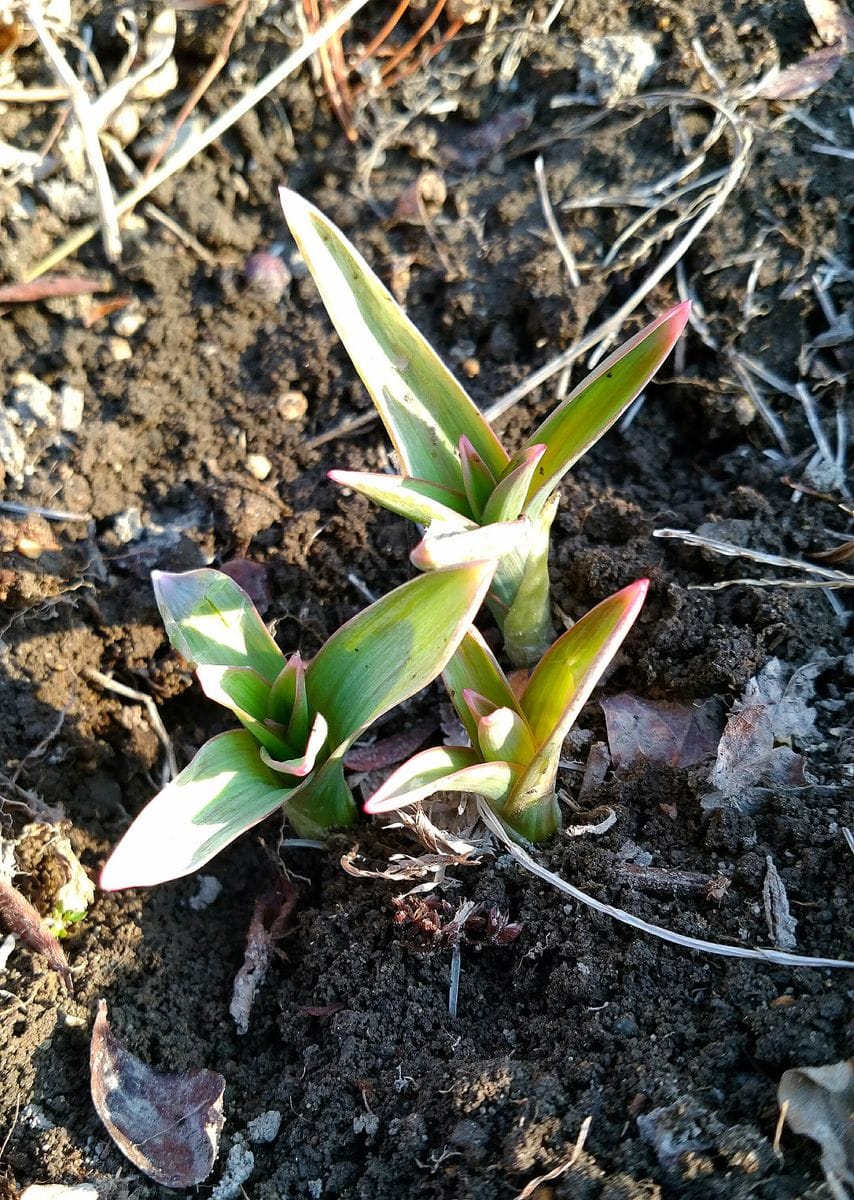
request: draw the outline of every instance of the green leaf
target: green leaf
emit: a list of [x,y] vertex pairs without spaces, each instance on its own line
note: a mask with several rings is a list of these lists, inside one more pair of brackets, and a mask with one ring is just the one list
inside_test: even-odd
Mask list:
[[513,459],[510,467],[493,491],[484,509],[482,519],[483,524],[494,522],[515,520],[522,513],[532,479],[547,448],[545,445],[534,445],[523,450]]
[[284,657],[276,645],[248,596],[230,577],[216,570],[204,568],[183,573],[151,572],[155,596],[170,642],[183,657],[194,666],[251,667],[270,685],[284,667]]
[[478,724],[478,742],[483,758],[489,761],[504,761],[522,766],[528,764],[536,752],[536,747],[526,720],[509,707],[500,707],[481,717]]
[[649,580],[642,579],[603,601],[584,616],[547,651],[531,676],[521,700],[521,708],[526,715],[536,742],[543,756],[559,752],[566,735],[637,618],[649,587]]
[[281,779],[260,761],[258,745],[248,732],[240,730],[222,734],[203,745],[190,764],[141,811],[103,868],[100,884],[106,890],[153,885],[189,874],[206,863],[233,840],[280,807],[289,794],[281,785]]
[[380,599],[339,629],[322,648],[306,670],[306,689],[311,710],[323,713],[329,725],[329,746],[340,754],[372,721],[428,684],[443,669],[483,601],[494,571],[494,562],[479,562],[419,576]]
[[267,713],[268,721],[285,726],[287,743],[294,747],[303,746],[308,738],[311,715],[309,711],[305,687],[305,665],[297,651],[290,658],[270,689]]
[[310,774],[317,762],[318,757],[326,745],[328,738],[328,726],[322,714],[317,714],[306,742],[304,752],[300,755],[285,759],[270,753],[265,749],[261,749],[261,760],[276,773],[296,777],[295,782],[286,786],[293,786]]
[[489,468],[466,437],[462,436],[459,442],[460,460],[464,487],[470,510],[478,522],[482,523],[483,510],[496,484],[496,480]]
[[277,757],[287,753],[287,746],[280,732],[266,724],[265,716],[270,687],[257,672],[248,667],[218,667],[206,665],[197,667],[196,672],[200,685],[208,698],[230,710],[252,734],[258,742]]
[[516,521],[482,526],[461,530],[458,525],[454,527],[435,525],[429,529],[422,540],[410,554],[410,561],[421,570],[428,571],[483,559],[504,559],[516,554],[524,554],[527,540],[530,532],[530,523],[523,519]]
[[521,715],[521,710],[507,678],[478,630],[472,626],[466,633],[443,672],[443,682],[453,705],[473,745],[477,745],[478,738],[477,719],[472,713],[465,699],[465,691],[469,690],[480,694],[496,707],[509,707]]
[[466,435],[497,478],[509,459],[491,428],[458,382],[378,279],[360,254],[335,225],[301,197],[288,189],[279,189],[286,220],[323,299],[328,312],[387,429],[406,474],[462,491],[462,479],[457,447],[460,435]]
[[457,792],[472,792],[484,796],[495,804],[501,805],[511,792],[520,771],[511,764],[502,762],[480,762],[476,751],[470,748],[448,747],[437,747],[422,752],[404,763],[365,804],[365,812],[374,815],[390,812],[440,791]]
[[202,665],[195,671],[200,684],[207,697],[234,712],[242,712],[260,722],[266,720],[270,686],[252,667],[225,667]]
[[582,381],[532,435],[527,447],[545,442],[547,449],[529,489],[526,510],[533,515],[544,503],[566,472],[613,424],[643,389],[664,361],[687,323],[691,303],[686,301],[667,312],[640,332],[602,363],[592,374]]
[[464,528],[473,526],[470,507],[465,496],[461,493],[424,480],[392,475],[335,470],[328,473],[330,479],[359,493],[388,510],[427,527],[434,522],[457,524]]
[[324,838],[330,829],[351,824],[356,814],[356,808],[352,793],[345,780],[341,756],[327,760],[310,777],[289,795],[286,813],[290,823],[302,838]]
[[559,494],[553,493],[535,519],[531,520],[527,560],[509,607],[503,615],[501,623],[507,657],[516,666],[529,666],[536,662],[548,648],[553,638],[549,585],[548,561],[551,525],[559,502]]

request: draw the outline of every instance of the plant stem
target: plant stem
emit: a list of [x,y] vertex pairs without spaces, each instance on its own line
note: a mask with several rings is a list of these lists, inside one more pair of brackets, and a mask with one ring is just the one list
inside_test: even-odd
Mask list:
[[542,842],[552,836],[561,825],[560,812],[554,788],[558,765],[557,757],[540,757],[535,759],[523,776],[499,813],[503,822],[523,839],[532,843]]
[[350,825],[354,822],[357,810],[352,794],[344,778],[341,759],[331,759],[322,766],[312,778],[294,792],[287,802],[285,809],[286,816],[298,835],[303,838],[321,838],[331,829]]

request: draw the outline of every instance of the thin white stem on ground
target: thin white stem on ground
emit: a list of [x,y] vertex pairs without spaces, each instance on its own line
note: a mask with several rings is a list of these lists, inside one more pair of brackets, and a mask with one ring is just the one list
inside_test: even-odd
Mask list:
[[[369,0],[350,0],[337,14],[325,23],[251,89],[232,107],[213,121],[208,127],[176,148],[168,160],[138,185],[116,201],[116,213],[119,217],[132,210],[138,203],[184,167],[199,153],[219,138],[305,62],[337,31],[347,24],[367,4]],[[89,241],[98,232],[99,224],[93,222],[83,227],[24,276],[26,282],[45,273]]]
[[854,962],[827,958],[803,956],[771,949],[734,946],[694,938],[651,923],[588,895],[541,864],[511,838],[498,818],[483,799],[477,799],[481,818],[490,830],[503,845],[514,860],[535,876],[578,902],[637,930],[682,947],[720,956],[745,959],[792,967],[839,968],[854,970]]
[[653,537],[676,539],[686,544],[706,549],[726,557],[741,558],[764,565],[807,572],[817,576],[815,580],[764,580],[746,579],[723,581],[713,584],[699,584],[689,585],[692,590],[719,590],[736,582],[753,586],[810,587],[845,588],[854,586],[854,575],[820,566],[816,564],[738,546],[683,530],[667,528],[653,530]]
[[84,149],[91,174],[98,206],[104,252],[109,262],[117,262],[121,255],[122,246],[116,206],[98,135],[98,124],[88,95],[59,48],[45,22],[40,3],[34,2],[26,5],[25,12],[60,82],[68,89],[71,106],[82,133]]
[[566,268],[571,285],[576,288],[580,287],[581,281],[574,256],[559,227],[549,195],[542,156],[537,156],[534,165],[538,191],[542,212],[548,228],[551,233]]
[[84,670],[85,677],[104,689],[125,698],[141,703],[146,709],[153,729],[164,748],[169,775],[169,779],[174,779],[178,773],[178,767],[171,741],[152,697],[144,692],[131,688],[92,668]]
[[592,349],[618,329],[652,290],[676,265],[705,228],[721,210],[748,169],[753,138],[749,126],[720,98],[687,93],[662,91],[641,97],[635,97],[625,103],[639,103],[651,108],[675,102],[713,107],[728,123],[734,134],[736,145],[727,174],[707,206],[696,218],[687,231],[662,258],[639,286],[614,314],[499,399],[485,410],[486,419],[492,422],[545,382]]

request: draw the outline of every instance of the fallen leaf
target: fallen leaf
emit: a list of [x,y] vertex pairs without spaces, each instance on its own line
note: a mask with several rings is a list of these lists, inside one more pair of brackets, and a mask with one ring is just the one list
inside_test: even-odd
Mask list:
[[256,992],[266,976],[275,943],[283,937],[287,923],[298,899],[296,889],[283,877],[277,889],[262,896],[257,899],[248,931],[243,963],[235,977],[230,1012],[241,1035],[248,1033],[250,1015]]
[[106,1001],[100,1000],[94,1025],[90,1053],[90,1084],[94,1107],[114,1142],[134,1166],[163,1186],[184,1189],[204,1181],[213,1169],[224,1119],[222,1106],[225,1081],[220,1074],[204,1068],[178,1073],[156,1072],[124,1048],[108,1027]]
[[854,39],[854,17],[845,12],[835,0],[804,0],[807,11],[815,26],[817,32],[822,41],[829,45]]
[[715,765],[708,780],[724,799],[732,801],[743,800],[749,790],[759,785],[800,786],[806,783],[803,758],[785,746],[775,746],[770,712],[767,705],[760,703],[742,709],[730,717],[719,745]]
[[721,736],[722,717],[719,703],[715,699],[696,705],[644,700],[627,692],[600,701],[605,717],[606,727],[611,758],[616,766],[628,766],[643,758],[657,766],[688,767],[715,753]]
[[846,1195],[845,1186],[854,1185],[854,1123],[851,1116],[854,1111],[854,1060],[850,1059],[823,1066],[794,1068],[783,1073],[778,1089],[778,1101],[786,1121],[795,1132],[810,1138],[820,1145],[822,1152],[821,1163],[832,1195],[840,1199]]
[[70,968],[61,946],[33,905],[12,886],[0,880],[0,925],[20,937],[23,943],[35,953],[45,957],[50,967],[59,974],[68,993],[74,992]]
[[759,98],[771,100],[799,100],[808,98],[836,74],[844,60],[846,51],[835,45],[824,47],[806,56],[798,62],[782,70],[767,81],[756,94]]
[[792,951],[797,948],[796,931],[797,921],[791,914],[787,892],[772,858],[769,854],[766,858],[766,874],[763,886],[763,898],[766,921],[773,944],[783,950]]

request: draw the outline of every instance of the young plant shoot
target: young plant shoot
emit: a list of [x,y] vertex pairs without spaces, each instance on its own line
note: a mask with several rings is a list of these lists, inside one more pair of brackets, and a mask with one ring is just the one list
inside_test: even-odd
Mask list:
[[598,604],[550,647],[536,667],[519,699],[480,634],[473,628],[468,631],[443,673],[444,684],[471,743],[466,747],[437,747],[421,752],[397,769],[364,806],[369,814],[384,814],[438,792],[470,792],[483,796],[511,833],[533,843],[545,839],[557,830],[560,821],[555,785],[563,740],[641,611],[649,581],[644,578]]
[[171,644],[193,665],[205,695],[230,710],[244,728],[218,735],[203,745],[189,765],[149,803],[131,826],[102,870],[101,886],[107,890],[155,884],[183,876],[201,867],[234,839],[283,805],[290,822],[301,836],[314,836],[352,821],[356,806],[344,776],[343,756],[352,743],[377,718],[425,686],[446,666],[484,599],[494,572],[495,562],[479,562],[421,575],[386,595],[339,629],[306,666],[297,652],[285,659],[246,593],[225,574],[208,568],[179,574],[153,572],[156,598]]
[[426,570],[486,556],[500,559],[487,601],[501,629],[509,658],[517,665],[529,665],[539,658],[551,640],[548,568],[549,533],[557,505],[557,489],[565,473],[607,431],[643,389],[669,353],[688,320],[688,301],[665,313],[610,356],[562,402],[511,458],[472,400],[341,231],[308,202],[286,188],[280,191],[285,216],[335,327],[371,397],[394,445],[401,471],[400,476],[334,470],[329,477],[426,528],[426,535],[412,555],[414,565]]

